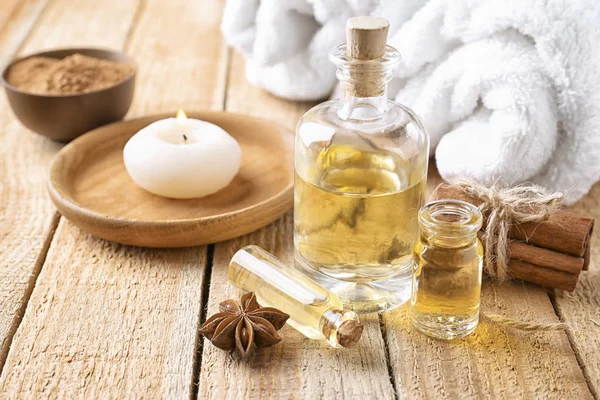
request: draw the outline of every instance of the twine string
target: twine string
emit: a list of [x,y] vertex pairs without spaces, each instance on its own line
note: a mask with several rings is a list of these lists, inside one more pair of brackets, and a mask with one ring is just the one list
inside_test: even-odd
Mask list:
[[532,222],[542,222],[547,220],[553,212],[559,209],[564,195],[560,192],[552,193],[540,186],[531,184],[525,184],[513,187],[500,187],[496,184],[488,188],[474,181],[464,180],[455,185],[467,195],[476,199],[482,203],[479,207],[483,214],[487,214],[487,225],[483,235],[483,241],[485,246],[484,265],[487,274],[502,281],[508,278],[508,264],[510,259],[509,248],[509,233],[511,225]]
[[545,323],[525,322],[506,317],[498,314],[489,313],[481,311],[480,314],[481,317],[493,323],[505,326],[524,331],[554,331],[566,329],[568,325],[564,323]]

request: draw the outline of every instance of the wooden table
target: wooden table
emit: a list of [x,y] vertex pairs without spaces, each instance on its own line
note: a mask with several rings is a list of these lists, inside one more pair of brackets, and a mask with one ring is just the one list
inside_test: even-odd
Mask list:
[[[229,398],[357,398],[496,398],[505,399],[528,398],[577,399],[597,398],[600,391],[600,264],[598,245],[593,249],[593,266],[583,275],[575,293],[554,292],[519,282],[484,284],[483,308],[525,320],[569,323],[569,330],[549,333],[519,333],[482,322],[473,336],[451,343],[431,340],[411,329],[405,308],[365,318],[367,327],[358,349],[333,350],[323,342],[308,340],[286,325],[282,331],[284,342],[267,351],[259,352],[251,362],[237,361],[200,338],[197,330],[208,314],[214,313],[219,302],[237,293],[227,284],[226,267],[232,254],[244,244],[257,243],[289,262],[292,257],[292,214],[248,236],[204,247],[170,250],[155,250],[129,247],[107,242],[84,233],[56,213],[44,188],[48,165],[61,146],[29,131],[17,123],[3,95],[0,99],[0,398]],[[244,76],[244,59],[226,46],[219,32],[223,0],[0,0],[0,65],[4,66],[14,57],[49,48],[84,45],[123,49],[139,61],[139,73],[135,99],[128,118],[181,108],[226,110],[266,116],[292,127],[309,105],[281,101],[249,85]],[[574,208],[600,218],[600,184]]]

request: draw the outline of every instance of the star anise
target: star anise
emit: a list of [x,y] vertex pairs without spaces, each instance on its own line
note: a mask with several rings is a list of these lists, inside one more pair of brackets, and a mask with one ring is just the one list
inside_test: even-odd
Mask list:
[[254,293],[250,292],[241,296],[241,303],[233,299],[226,300],[220,303],[219,308],[220,312],[211,316],[200,328],[200,333],[212,342],[216,347],[226,350],[234,350],[242,357],[249,355],[255,348],[270,347],[282,341],[277,331],[282,328],[290,316],[273,307],[261,307],[257,301]]

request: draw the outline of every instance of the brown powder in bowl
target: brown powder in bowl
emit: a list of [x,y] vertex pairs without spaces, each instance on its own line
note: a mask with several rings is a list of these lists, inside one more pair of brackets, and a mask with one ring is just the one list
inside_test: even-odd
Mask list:
[[77,53],[62,59],[57,59],[46,57],[33,57],[17,63],[9,69],[7,76],[7,82],[20,90],[37,94],[64,95],[85,93],[111,87],[123,81],[133,73],[134,69],[131,65],[85,56]]

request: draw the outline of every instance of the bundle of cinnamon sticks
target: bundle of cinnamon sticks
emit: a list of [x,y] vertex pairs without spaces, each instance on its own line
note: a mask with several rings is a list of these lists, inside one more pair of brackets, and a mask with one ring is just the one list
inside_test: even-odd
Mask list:
[[[548,220],[540,223],[525,223],[512,225],[509,233],[510,243],[510,261],[508,265],[508,274],[512,277],[549,287],[573,291],[575,287],[581,271],[587,269],[590,261],[590,239],[594,224],[594,218],[582,216],[566,210],[560,209],[552,214]],[[464,193],[460,188],[448,185],[440,185],[434,195],[434,199],[454,199],[466,201],[479,207],[482,202]]]

